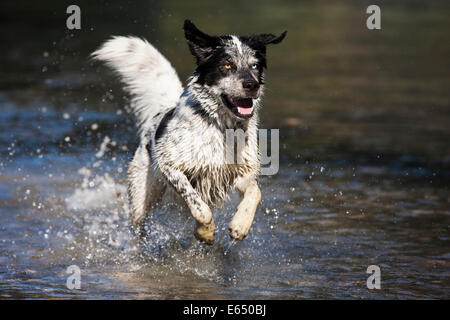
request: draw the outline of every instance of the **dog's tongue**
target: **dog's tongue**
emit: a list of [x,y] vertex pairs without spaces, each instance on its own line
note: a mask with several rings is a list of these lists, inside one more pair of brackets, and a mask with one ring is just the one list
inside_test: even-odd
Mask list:
[[240,114],[247,115],[251,114],[253,110],[253,107],[247,108],[238,107],[238,111]]
[[237,108],[239,113],[244,115],[248,115],[252,113],[253,109],[253,103],[251,98],[247,98],[249,99],[233,99],[233,103]]

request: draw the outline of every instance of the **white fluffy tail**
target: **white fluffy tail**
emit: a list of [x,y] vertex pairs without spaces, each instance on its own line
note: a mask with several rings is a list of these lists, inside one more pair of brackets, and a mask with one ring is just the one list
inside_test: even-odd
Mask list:
[[103,61],[120,75],[122,80],[126,85],[125,89],[131,94],[132,100],[132,109],[136,113],[138,120],[140,132],[150,127],[152,118],[159,112],[166,110],[176,105],[183,90],[182,85],[176,72],[167,59],[147,41],[134,37],[127,37],[117,36],[107,41],[96,51],[92,53],[93,58]]

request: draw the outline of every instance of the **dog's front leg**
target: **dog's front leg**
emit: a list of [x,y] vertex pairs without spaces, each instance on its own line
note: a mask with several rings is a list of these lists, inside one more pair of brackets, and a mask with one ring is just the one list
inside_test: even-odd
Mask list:
[[212,244],[214,241],[214,234],[215,230],[214,219],[211,211],[209,207],[201,198],[197,192],[192,186],[188,179],[180,170],[171,167],[162,165],[164,166],[160,166],[161,170],[170,184],[184,200],[197,223],[195,235],[200,240],[208,244]]
[[229,224],[229,233],[232,238],[238,240],[243,240],[247,235],[249,231],[252,224],[257,207],[261,200],[261,193],[256,181],[254,178],[239,178],[236,184],[237,191],[240,191],[243,196],[243,198],[238,207],[237,211],[232,220]]

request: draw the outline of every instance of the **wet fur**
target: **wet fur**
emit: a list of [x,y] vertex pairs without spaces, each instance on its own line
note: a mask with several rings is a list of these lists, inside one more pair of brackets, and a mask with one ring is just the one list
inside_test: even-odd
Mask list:
[[[258,111],[264,83],[263,70],[266,66],[265,48],[267,44],[280,42],[284,37],[285,33],[278,37],[266,34],[247,37],[227,36],[211,36],[203,33],[187,20],[184,27],[186,39],[190,49],[197,61],[197,66],[189,80],[186,89],[183,89],[175,71],[167,60],[149,42],[131,37],[114,37],[93,54],[94,58],[104,61],[119,73],[132,97],[132,105],[140,123],[141,142],[130,164],[128,172],[131,219],[136,229],[142,229],[144,219],[151,208],[159,203],[166,192],[174,192],[186,204],[197,223],[196,236],[205,242],[212,243],[214,239],[214,220],[210,208],[226,200],[230,190],[236,188],[244,197],[230,226],[230,234],[233,238],[241,240],[247,235],[261,196],[256,180],[260,166],[257,143]],[[228,165],[225,158],[225,129],[241,129],[247,134],[244,147],[236,151],[243,162]],[[253,117],[241,118],[222,101],[224,95],[235,97],[253,98]],[[243,89],[243,81],[253,82],[258,89]],[[222,66],[229,63],[235,70],[225,70]]]

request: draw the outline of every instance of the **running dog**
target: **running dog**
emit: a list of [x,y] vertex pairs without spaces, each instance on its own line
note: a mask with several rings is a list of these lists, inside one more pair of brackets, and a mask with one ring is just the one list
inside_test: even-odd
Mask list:
[[[165,192],[175,192],[187,206],[197,223],[195,233],[197,238],[209,244],[214,242],[215,226],[211,208],[226,200],[231,189],[236,188],[243,197],[229,226],[229,234],[233,239],[242,240],[249,232],[257,207],[261,200],[261,194],[256,181],[260,168],[257,140],[258,113],[264,82],[264,70],[266,66],[266,45],[280,43],[286,35],[286,31],[280,35],[262,34],[247,36],[226,35],[222,36],[209,35],[201,31],[188,19],[184,24],[185,37],[191,53],[196,58],[196,67],[184,90],[175,70],[164,56],[148,42],[134,37],[113,37],[92,54],[95,59],[103,61],[119,74],[132,98],[132,107],[139,121],[140,144],[129,166],[128,172],[131,221],[137,231],[142,232],[145,218],[149,211],[162,200]],[[237,164],[226,161],[226,129],[242,129],[245,133],[245,144],[236,153],[243,161]]]

